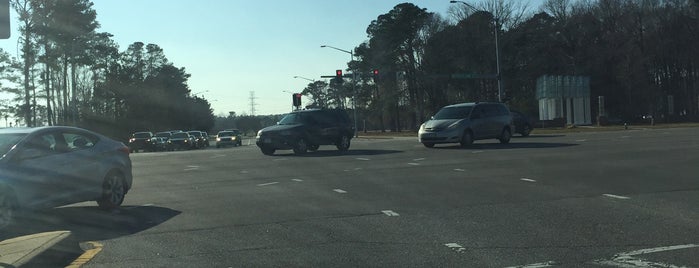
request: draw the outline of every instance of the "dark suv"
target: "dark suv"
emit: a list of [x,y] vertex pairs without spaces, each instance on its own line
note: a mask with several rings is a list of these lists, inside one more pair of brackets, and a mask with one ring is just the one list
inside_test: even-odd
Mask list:
[[263,129],[258,132],[256,138],[256,144],[261,150],[263,154],[272,155],[278,149],[293,149],[294,153],[298,155],[306,153],[308,151],[316,151],[320,145],[334,145],[341,151],[345,151],[349,149],[350,145],[350,141],[354,133],[354,129],[352,123],[347,114],[344,110],[336,109],[311,109],[296,111],[288,114],[275,125]]
[[154,136],[151,132],[136,132],[131,135],[128,146],[131,152],[138,152],[138,150],[152,151],[154,149],[151,138]]
[[419,130],[418,135],[419,141],[426,147],[431,148],[438,143],[459,143],[463,147],[470,145],[475,140],[491,139],[492,138],[498,139],[502,143],[509,143],[513,130],[514,132],[513,120],[508,108],[502,103],[477,102],[475,103],[465,103],[446,106],[441,109],[428,121],[422,124]]

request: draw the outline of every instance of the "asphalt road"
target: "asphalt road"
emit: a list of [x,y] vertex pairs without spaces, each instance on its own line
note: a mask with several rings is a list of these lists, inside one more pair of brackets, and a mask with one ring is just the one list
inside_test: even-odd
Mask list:
[[88,240],[103,244],[101,252],[88,262],[89,267],[522,267],[699,267],[699,128],[687,128],[533,136],[513,139],[511,144],[501,145],[494,140],[480,141],[466,149],[448,145],[427,150],[413,138],[375,139],[355,139],[349,152],[341,154],[334,147],[321,146],[320,151],[299,157],[280,150],[275,156],[263,156],[255,146],[177,152],[132,154],[135,185],[121,210],[110,212],[99,211],[94,203],[83,203],[41,212],[14,229],[14,235],[43,231],[70,230],[71,236],[37,258],[29,266],[64,266],[80,255]]

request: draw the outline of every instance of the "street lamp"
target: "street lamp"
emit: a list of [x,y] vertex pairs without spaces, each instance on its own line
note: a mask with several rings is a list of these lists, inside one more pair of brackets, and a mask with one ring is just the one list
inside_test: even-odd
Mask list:
[[300,76],[295,76],[292,78],[298,78],[306,80],[311,82],[315,82],[316,80]]
[[[499,53],[498,36],[498,32],[499,28],[497,14],[494,14],[493,18],[494,28],[495,26],[494,33],[495,44],[496,62],[496,77],[498,85],[498,101],[502,103],[502,88],[501,77],[500,62]],[[450,3],[460,3],[477,12],[482,11],[467,3],[463,1],[459,1],[451,0]],[[495,12],[497,12],[497,8],[495,8]]]
[[[352,97],[353,107],[354,127],[355,137],[358,137],[357,126],[358,117],[357,119],[356,95],[356,91],[355,86],[356,81],[355,72],[351,70],[352,72],[352,89],[353,95]],[[350,62],[354,61],[354,56],[352,51],[346,50],[331,46],[327,45],[322,45],[319,47],[324,48],[330,48],[346,53],[350,54],[351,61]]]

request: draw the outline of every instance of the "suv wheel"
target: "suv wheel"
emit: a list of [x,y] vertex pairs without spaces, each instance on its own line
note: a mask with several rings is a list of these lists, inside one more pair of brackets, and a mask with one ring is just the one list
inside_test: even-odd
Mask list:
[[7,226],[11,224],[14,219],[15,208],[12,196],[8,189],[3,189],[0,186],[0,191],[2,191],[0,194],[0,230]]
[[426,142],[422,144],[427,148],[432,148],[436,145],[434,143],[430,143]]
[[313,152],[318,150],[319,149],[319,145],[311,144],[309,144],[307,148],[309,149],[307,150]]
[[510,142],[511,134],[509,129],[504,129],[499,139],[500,143],[505,144],[509,143]]
[[273,155],[275,151],[275,149],[274,148],[262,147],[261,150],[262,153],[266,155]]
[[308,146],[304,138],[299,138],[295,143],[293,147],[294,154],[301,155],[307,152],[308,148]]
[[339,151],[343,151],[343,152],[348,150],[350,146],[350,138],[346,135],[342,135],[338,141],[336,145],[336,146]]
[[467,131],[464,132],[461,139],[460,144],[462,147],[466,147],[472,144],[473,142],[473,138],[471,132],[467,130]]

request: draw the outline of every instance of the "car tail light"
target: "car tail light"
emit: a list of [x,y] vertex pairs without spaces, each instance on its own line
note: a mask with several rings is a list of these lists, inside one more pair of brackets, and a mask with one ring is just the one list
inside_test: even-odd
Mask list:
[[116,150],[122,152],[128,155],[129,153],[130,155],[130,149],[128,147],[124,146],[120,147]]

